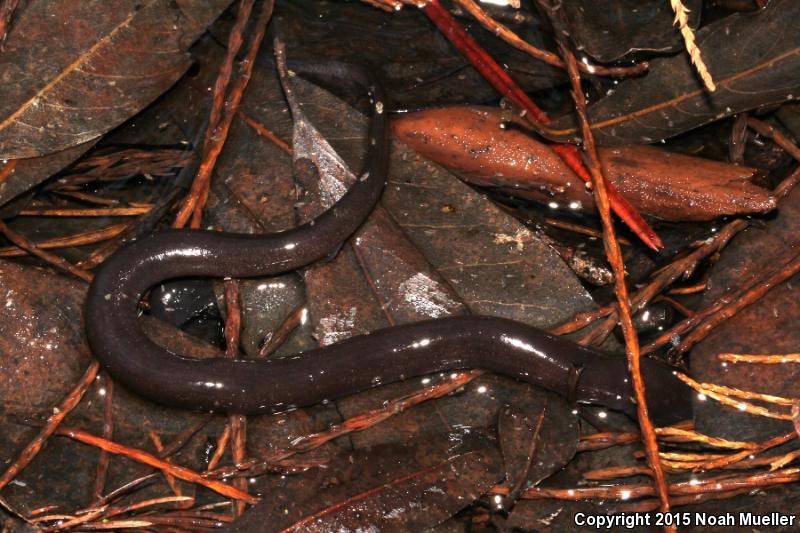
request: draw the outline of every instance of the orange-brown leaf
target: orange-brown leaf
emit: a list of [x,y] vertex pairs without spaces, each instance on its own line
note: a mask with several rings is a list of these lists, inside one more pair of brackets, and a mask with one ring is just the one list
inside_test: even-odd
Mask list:
[[[593,197],[582,182],[546,144],[515,128],[501,128],[502,119],[501,110],[485,107],[449,107],[402,115],[393,122],[393,131],[397,137],[422,154],[454,171],[465,180],[477,185],[504,189],[513,195],[575,209],[594,209]],[[667,220],[708,220],[724,215],[743,214],[769,211],[775,207],[777,201],[768,191],[751,183],[755,169],[674,153],[648,146],[626,146],[600,149],[600,157],[608,180],[643,214]]]

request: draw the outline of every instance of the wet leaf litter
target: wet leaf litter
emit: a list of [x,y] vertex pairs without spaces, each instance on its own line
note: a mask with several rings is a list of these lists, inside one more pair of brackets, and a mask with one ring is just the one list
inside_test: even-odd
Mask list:
[[[599,145],[600,171],[661,236],[665,251],[653,253],[622,225],[617,225],[642,352],[670,362],[695,392],[695,417],[673,427],[654,428],[666,484],[654,484],[638,420],[497,375],[468,369],[410,379],[287,413],[249,417],[236,429],[227,417],[161,407],[109,382],[86,344],[82,322],[85,282],[122,242],[169,226],[204,156],[211,108],[235,114],[214,168],[197,228],[258,234],[289,229],[327,209],[358,180],[365,149],[368,101],[345,83],[276,72],[272,37],[285,43],[288,59],[361,62],[378,72],[390,95],[385,105],[394,132],[387,189],[365,223],[330,256],[300,270],[270,277],[239,280],[235,303],[222,279],[173,280],[152,288],[139,305],[147,335],[171,350],[198,358],[222,357],[226,350],[245,358],[280,358],[388,327],[451,316],[488,315],[514,319],[623,356],[625,341],[616,328],[618,311],[593,190],[556,153],[559,140],[581,138],[565,72],[508,44],[470,18],[463,2],[441,3],[556,121],[540,125],[497,94],[480,69],[428,21],[424,11],[395,0],[361,2],[276,2],[266,37],[248,75],[246,54],[267,4],[246,1],[211,4],[185,1],[134,3],[105,18],[90,3],[58,5],[50,18],[68,26],[62,64],[38,62],[49,37],[42,3],[22,2],[13,10],[0,66],[9,78],[6,120],[0,130],[0,193],[5,237],[0,282],[4,285],[2,419],[1,515],[7,528],[197,530],[229,527],[241,531],[359,530],[575,530],[574,514],[663,510],[760,513],[792,507],[796,492],[793,369],[796,353],[794,186],[798,178],[793,122],[792,39],[765,41],[764,34],[783,32],[793,3],[773,0],[763,7],[690,2],[691,25],[719,91],[706,95],[671,20],[669,2],[619,3],[603,17],[587,17],[592,3],[572,2],[558,21],[547,3],[501,8],[480,4],[490,18],[570,63],[555,42],[564,39],[581,61],[590,125]],[[244,41],[231,78],[250,77],[241,99],[216,100],[213,89],[236,37]],[[640,72],[623,80],[593,74],[585,65],[630,67],[641,64]],[[28,128],[37,99],[62,108],[42,119],[59,127]],[[106,21],[89,33],[61,13]],[[664,104],[655,119],[636,110],[638,101]],[[605,282],[587,283],[586,268],[606,269]],[[685,107],[696,100],[709,108],[688,118]],[[741,55],[728,54],[732,41],[749,43]],[[241,338],[229,336],[240,313]],[[730,144],[745,147],[729,162]],[[570,379],[579,384],[582,368],[573,368]]]

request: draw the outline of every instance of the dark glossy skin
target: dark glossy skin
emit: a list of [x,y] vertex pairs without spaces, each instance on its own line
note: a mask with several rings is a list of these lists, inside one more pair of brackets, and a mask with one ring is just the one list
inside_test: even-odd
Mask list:
[[[385,183],[388,154],[386,120],[379,88],[372,88],[375,105],[369,131],[369,144],[363,176],[336,204],[312,222],[285,232],[263,235],[248,235],[192,230],[160,231],[122,248],[99,268],[89,291],[86,316],[89,342],[95,355],[113,378],[134,392],[157,402],[188,409],[249,414],[280,411],[341,397],[382,384],[441,371],[478,368],[517,378],[586,403],[598,404],[636,415],[625,360],[587,349],[524,324],[493,317],[454,317],[389,328],[291,357],[256,361],[221,359],[196,360],[174,354],[152,342],[142,331],[137,316],[137,303],[149,288],[168,279],[183,277],[251,277],[275,274],[299,268],[330,255],[359,227],[378,201]],[[690,393],[668,367],[651,360],[643,360],[651,414],[660,425],[692,417]],[[331,65],[310,69],[316,74],[341,77],[369,86],[366,76],[342,66]],[[583,368],[575,391],[569,389],[575,367]]]

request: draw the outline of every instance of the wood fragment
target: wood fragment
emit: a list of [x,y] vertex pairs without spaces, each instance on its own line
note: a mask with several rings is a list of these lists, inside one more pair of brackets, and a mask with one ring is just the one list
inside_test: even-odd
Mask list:
[[664,428],[656,428],[656,432],[658,436],[665,440],[669,440],[673,442],[689,442],[698,443],[717,448],[730,449],[744,449],[751,450],[757,447],[756,443],[741,441],[732,441],[716,437],[705,435],[692,430],[688,430],[674,427],[668,427]]
[[137,489],[144,487],[154,482],[160,475],[160,473],[151,473],[130,481],[115,489],[101,498],[93,504],[94,507],[98,507],[117,500],[132,492]]
[[[179,485],[174,477],[170,474],[166,472],[161,472],[168,486],[175,496],[183,496]],[[148,436],[153,444],[155,449],[159,456],[166,459],[163,455],[164,449],[163,443],[157,433],[152,430],[148,430]]]
[[78,191],[68,190],[62,190],[54,190],[53,193],[59,196],[80,200],[88,203],[110,207],[119,204],[119,201],[115,199],[101,197],[96,195]]
[[734,362],[741,362],[763,364],[773,364],[796,363],[800,363],[800,353],[780,354],[744,354],[722,353],[717,356],[721,361]]
[[[557,228],[597,238],[602,238],[602,232],[593,228],[553,218],[547,218],[543,221],[548,225]],[[621,245],[630,246],[632,243],[623,237],[619,237],[619,242]]]
[[[719,493],[742,489],[752,490],[758,488],[797,482],[800,478],[800,468],[787,468],[771,472],[730,476],[723,476],[673,483],[668,486],[671,496]],[[548,498],[575,501],[594,499],[625,501],[655,495],[654,486],[647,484],[632,484],[607,487],[579,487],[571,489],[534,487],[526,491],[520,496],[524,499],[537,499]],[[497,486],[491,492],[497,492]]]
[[289,155],[291,156],[294,152],[287,142],[277,136],[263,124],[255,119],[246,114],[240,109],[237,112],[237,116],[261,136],[267,139]]
[[747,458],[751,458],[756,455],[764,451],[786,443],[797,438],[797,432],[793,432],[775,437],[757,445],[754,448],[721,458],[712,459],[701,464],[695,467],[694,471],[712,470],[727,467]]
[[302,304],[293,309],[279,326],[265,341],[259,350],[259,358],[265,358],[271,355],[284,343],[291,333],[303,322],[303,318],[308,312],[306,308]]
[[[727,499],[733,498],[740,495],[750,493],[752,489],[737,489],[739,490],[724,491],[713,493],[704,493],[685,496],[676,496],[671,499],[674,507],[680,507],[690,505],[696,505],[707,501]],[[621,510],[624,512],[650,512],[658,509],[659,502],[655,499],[650,499],[639,502],[623,505]]]
[[219,462],[222,458],[224,454],[230,438],[231,428],[227,423],[223,431],[217,439],[215,451],[208,464],[207,468],[207,472],[215,470]]
[[133,503],[129,505],[115,508],[110,508],[102,515],[104,520],[116,516],[134,511],[168,503],[176,503],[180,507],[184,507],[187,503],[191,506],[194,502],[194,498],[186,496],[165,496],[161,497],[153,498]]
[[680,343],[674,350],[676,354],[683,354],[698,342],[706,337],[711,331],[746,307],[756,302],[773,288],[788,280],[800,271],[800,253],[794,251],[790,262],[781,261],[785,265],[778,270],[759,277],[757,281],[747,290],[740,293],[731,301],[725,301],[724,305],[720,305],[719,310],[702,320]]

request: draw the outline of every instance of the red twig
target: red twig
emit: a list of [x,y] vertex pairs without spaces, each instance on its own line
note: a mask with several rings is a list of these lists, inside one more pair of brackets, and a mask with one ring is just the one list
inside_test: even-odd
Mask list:
[[539,108],[505,71],[463,28],[447,11],[437,0],[430,0],[422,10],[438,28],[451,42],[473,65],[486,80],[492,85],[495,90],[525,111],[537,122],[545,124],[551,121],[545,112]]

